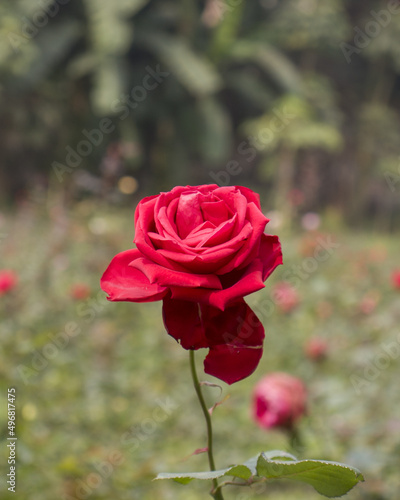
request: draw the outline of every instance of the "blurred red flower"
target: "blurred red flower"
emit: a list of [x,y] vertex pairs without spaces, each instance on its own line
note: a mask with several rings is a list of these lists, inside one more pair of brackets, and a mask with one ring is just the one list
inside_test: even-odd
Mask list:
[[400,291],[400,270],[394,270],[391,277],[392,279],[392,283],[395,289],[399,289]]
[[1,296],[9,292],[15,288],[18,282],[18,277],[16,273],[14,271],[6,269],[2,269],[4,270],[0,270],[0,296]]
[[302,381],[295,377],[285,373],[280,372],[276,372],[268,375],[261,379],[256,385],[253,394],[253,416],[256,422],[261,428],[268,429],[275,427],[287,429],[291,429],[306,412],[306,407],[307,391]]
[[321,360],[325,358],[328,350],[328,344],[326,340],[320,337],[311,337],[306,343],[304,347],[305,354],[309,359],[317,361]]
[[83,283],[77,283],[73,285],[72,285],[70,289],[70,296],[75,300],[83,300],[87,299],[90,295],[91,294],[91,290],[89,286],[87,284]]
[[278,307],[282,312],[287,313],[291,311],[299,305],[300,301],[300,297],[297,291],[293,286],[286,282],[279,282],[273,286],[272,291],[272,295],[273,299]]

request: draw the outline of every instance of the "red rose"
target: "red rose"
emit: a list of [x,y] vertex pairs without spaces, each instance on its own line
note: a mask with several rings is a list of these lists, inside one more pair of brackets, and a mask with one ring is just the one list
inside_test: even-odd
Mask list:
[[14,271],[10,270],[0,270],[0,296],[5,294],[15,288],[18,282],[18,277]]
[[291,429],[306,411],[306,401],[307,395],[306,390],[302,381],[292,376],[285,373],[276,372],[266,376],[259,381],[255,388],[253,395],[253,415],[255,420],[259,426],[265,429],[276,427]]
[[283,262],[278,237],[264,234],[264,229],[268,221],[261,211],[259,196],[248,188],[235,186],[221,187],[215,185],[175,187],[172,191],[145,198],[138,204],[135,215],[135,243],[137,248],[120,253],[112,261],[101,279],[101,288],[109,294],[109,300],[119,301],[149,302],[163,299],[163,316],[167,331],[186,349],[211,348],[205,362],[205,371],[231,384],[248,376],[254,371],[261,357],[264,329],[252,311],[244,301],[243,297],[264,287],[263,283],[276,267]]

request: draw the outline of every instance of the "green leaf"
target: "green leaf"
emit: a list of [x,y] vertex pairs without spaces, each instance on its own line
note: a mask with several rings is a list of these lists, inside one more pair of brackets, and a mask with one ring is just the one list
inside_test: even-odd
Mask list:
[[228,158],[232,147],[232,140],[230,119],[225,109],[220,104],[217,99],[210,97],[206,97],[198,101],[196,108],[198,118],[196,139],[198,152],[208,164],[216,164],[223,161]]
[[193,51],[186,41],[182,38],[162,34],[152,33],[150,36],[143,33],[137,36],[137,41],[153,52],[159,59],[174,75],[179,82],[191,93],[196,96],[205,96],[214,93],[221,88],[222,82],[216,68],[209,61]]
[[122,54],[126,52],[132,40],[133,32],[129,19],[139,11],[147,4],[149,0],[120,0],[117,2],[110,2],[107,0],[84,0],[84,4],[88,14],[89,26],[89,34],[93,50],[98,53],[104,55]]
[[36,57],[32,59],[30,67],[26,73],[21,79],[24,86],[28,88],[36,85],[44,79],[59,63],[77,41],[83,33],[82,26],[76,21],[68,20],[58,24],[50,26],[37,37],[36,42],[39,50]]
[[123,58],[106,56],[102,59],[102,64],[96,67],[93,76],[93,87],[91,95],[91,100],[95,113],[99,115],[113,114],[113,102],[118,101],[126,86],[124,67],[122,59]]
[[258,461],[260,456],[263,455],[267,460],[280,459],[285,460],[285,459],[294,461],[298,459],[293,455],[287,452],[279,450],[271,450],[273,451],[263,452],[261,453],[249,460],[257,459],[257,463]]
[[228,468],[215,471],[198,472],[176,473],[161,473],[157,475],[156,480],[163,479],[172,479],[182,484],[187,484],[194,479],[207,480],[211,480],[219,478],[226,476],[231,476],[246,480],[250,479],[252,475],[252,471],[248,466],[244,465],[235,465]]
[[283,461],[271,460],[267,454],[261,453],[257,462],[257,475],[271,479],[289,479],[304,482],[314,487],[317,492],[328,497],[336,497],[344,495],[350,490],[359,482],[364,480],[362,474],[356,469],[340,463],[316,460],[288,461]]
[[[227,468],[215,471],[178,473],[161,473],[154,479],[173,479],[182,484],[187,484],[194,479],[211,480],[220,478],[224,476],[231,476],[247,480],[257,475],[256,467],[261,454],[259,454],[247,461],[242,465],[233,465]],[[265,452],[264,456],[269,459],[276,458],[293,460],[297,459],[292,455],[283,451],[274,450],[274,451]]]
[[264,43],[252,42],[240,40],[232,47],[230,56],[233,60],[243,62],[253,61],[263,70],[283,89],[287,92],[294,93],[301,93],[301,76],[296,67],[284,53]]
[[316,460],[303,460],[299,461],[292,455],[283,451],[276,450],[262,453],[250,459],[242,465],[233,465],[225,469],[207,472],[161,473],[154,479],[172,479],[182,484],[187,484],[195,479],[206,480],[212,480],[227,476],[235,477],[247,481],[252,478],[287,479],[304,482],[314,487],[317,492],[327,497],[336,497],[344,495],[359,482],[364,480],[361,472],[354,468],[340,463]]

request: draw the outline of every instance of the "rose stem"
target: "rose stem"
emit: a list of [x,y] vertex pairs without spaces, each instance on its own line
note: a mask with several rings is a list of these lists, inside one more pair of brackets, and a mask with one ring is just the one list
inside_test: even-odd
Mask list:
[[[196,370],[195,365],[195,359],[194,350],[190,350],[190,363],[191,373],[195,390],[201,407],[206,421],[208,441],[207,451],[210,469],[212,471],[216,470],[213,454],[213,437],[211,417],[206,405],[201,389]],[[218,488],[218,481],[215,479],[213,479],[213,491],[211,494],[215,500],[224,500],[222,494],[221,489]]]

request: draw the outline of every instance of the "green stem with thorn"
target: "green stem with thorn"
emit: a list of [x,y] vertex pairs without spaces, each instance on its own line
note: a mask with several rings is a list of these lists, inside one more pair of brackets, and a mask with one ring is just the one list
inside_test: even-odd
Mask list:
[[[211,471],[216,471],[215,463],[213,455],[213,434],[212,427],[211,416],[206,405],[204,398],[198,378],[195,366],[195,359],[194,350],[190,350],[190,366],[193,383],[198,399],[204,415],[206,421],[207,431],[207,450],[209,465]],[[213,479],[213,489],[211,492],[211,496],[216,500],[224,500],[221,490],[216,479]]]

